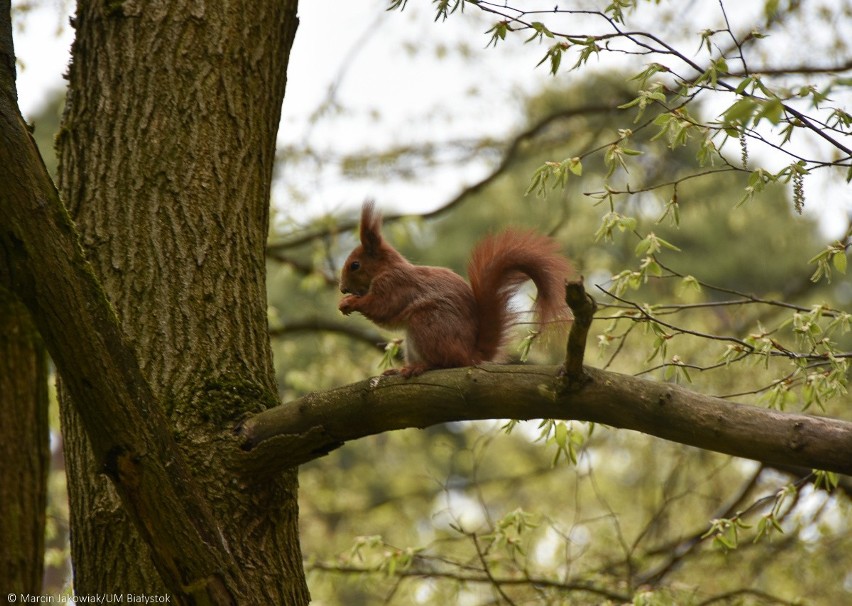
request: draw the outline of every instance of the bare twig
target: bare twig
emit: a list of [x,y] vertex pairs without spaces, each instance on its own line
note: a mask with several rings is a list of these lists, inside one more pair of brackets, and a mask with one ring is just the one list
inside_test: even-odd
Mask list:
[[[568,582],[561,582],[546,578],[509,578],[491,577],[473,570],[469,566],[459,567],[463,569],[459,572],[419,567],[413,567],[406,569],[397,569],[393,574],[405,578],[439,578],[472,584],[486,584],[491,585],[495,583],[506,586],[535,586],[558,590],[562,592],[584,592],[603,597],[616,603],[627,603],[632,599],[630,595],[582,581]],[[373,568],[332,564],[317,562],[307,562],[305,566],[307,571],[320,571],[329,573],[353,575],[376,574],[387,574],[387,572]]]
[[[490,173],[480,180],[465,188],[434,210],[416,216],[425,220],[436,218],[446,213],[461,204],[472,195],[479,192],[499,177],[517,160],[527,143],[538,136],[554,123],[583,115],[600,114],[618,111],[618,105],[626,100],[622,99],[611,102],[570,108],[550,114],[516,135],[508,144],[500,162]],[[271,255],[289,249],[302,246],[319,238],[327,237],[336,233],[342,233],[353,230],[357,225],[357,221],[344,221],[331,228],[327,227],[309,231],[301,235],[290,237],[283,241],[271,244],[267,248],[267,254]],[[385,225],[412,215],[385,215],[384,220]]]
[[372,347],[380,351],[384,351],[388,342],[386,338],[379,333],[369,330],[357,328],[350,323],[342,323],[319,317],[312,317],[283,323],[283,325],[269,330],[270,337],[275,338],[293,334],[309,332],[327,332],[349,337]]
[[485,556],[476,533],[470,533],[468,536],[470,537],[474,545],[478,558],[487,577],[495,589],[503,599],[507,603],[514,606],[515,602],[508,596],[502,588],[500,583],[493,575]]

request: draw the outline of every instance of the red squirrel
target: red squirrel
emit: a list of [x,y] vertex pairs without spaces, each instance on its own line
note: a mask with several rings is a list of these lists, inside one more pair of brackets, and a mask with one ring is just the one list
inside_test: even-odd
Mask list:
[[371,201],[362,206],[360,226],[360,244],[349,254],[342,271],[339,290],[345,294],[338,308],[345,316],[357,311],[381,327],[405,330],[405,367],[384,372],[410,378],[430,369],[458,367],[499,360],[515,315],[509,307],[509,300],[529,278],[535,283],[538,292],[534,308],[540,324],[571,319],[565,300],[565,281],[571,272],[571,264],[558,252],[558,245],[554,240],[531,231],[509,230],[485,238],[473,250],[468,268],[469,284],[460,276],[447,268],[413,265],[383,239],[381,232],[382,218]]

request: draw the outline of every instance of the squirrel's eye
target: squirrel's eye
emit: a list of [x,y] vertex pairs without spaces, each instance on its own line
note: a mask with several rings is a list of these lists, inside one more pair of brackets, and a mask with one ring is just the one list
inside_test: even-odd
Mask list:
[[359,261],[352,261],[349,266],[350,271],[355,271],[359,269],[361,265]]

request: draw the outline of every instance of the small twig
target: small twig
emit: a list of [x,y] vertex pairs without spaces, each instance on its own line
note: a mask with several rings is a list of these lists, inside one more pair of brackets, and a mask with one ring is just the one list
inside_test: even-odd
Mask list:
[[585,291],[582,276],[578,280],[566,282],[566,302],[573,313],[574,319],[568,338],[566,350],[566,356],[562,374],[567,378],[570,383],[580,383],[584,380],[583,362],[588,332],[597,307],[595,300]]
[[493,575],[487,561],[478,539],[476,533],[471,533],[467,536],[471,538],[484,571],[488,579],[504,601],[508,604],[515,606],[516,603],[507,595]]
[[356,341],[361,342],[381,352],[385,351],[388,344],[387,338],[377,332],[352,326],[351,324],[328,320],[318,316],[316,317],[307,317],[296,320],[286,321],[281,325],[269,329],[270,338],[277,338],[294,334],[312,332],[322,332],[336,334],[348,337]]
[[328,272],[318,269],[315,265],[284,254],[281,252],[267,251],[267,258],[292,268],[297,274],[305,276],[318,275],[322,278],[324,285],[329,287],[336,288],[338,284],[337,278]]
[[[546,132],[549,127],[558,122],[584,116],[614,112],[618,112],[618,105],[630,99],[617,99],[610,103],[599,103],[570,108],[550,114],[523,131],[515,135],[506,147],[501,159],[495,168],[480,180],[464,188],[453,197],[431,211],[415,215],[409,214],[388,214],[384,216],[384,225],[408,217],[416,217],[422,220],[434,219],[459,206],[472,195],[478,193],[506,172],[523,155],[527,144]],[[267,245],[267,255],[272,256],[283,251],[302,246],[317,239],[334,234],[350,232],[358,226],[357,220],[339,222],[333,226],[307,230],[303,233],[290,235],[281,241]],[[645,126],[651,125],[650,119]],[[640,128],[633,128],[636,133]]]

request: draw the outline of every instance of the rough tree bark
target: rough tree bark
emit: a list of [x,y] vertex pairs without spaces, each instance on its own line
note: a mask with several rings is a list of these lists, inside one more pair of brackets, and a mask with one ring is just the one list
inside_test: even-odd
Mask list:
[[[11,192],[0,191],[0,281],[20,291],[69,386],[62,407],[71,494],[75,588],[82,593],[165,593],[176,579],[165,580],[162,558],[172,544],[162,538],[172,519],[131,481],[150,482],[149,465],[164,490],[176,488],[161,473],[182,470],[179,459],[189,459],[193,486],[172,495],[194,504],[199,484],[212,511],[213,536],[199,534],[198,553],[226,551],[226,556],[211,563],[238,567],[241,591],[227,593],[221,602],[303,604],[308,601],[298,541],[296,479],[292,466],[350,439],[378,431],[466,418],[533,417],[582,418],[635,429],[704,447],[781,462],[791,453],[807,453],[807,463],[831,459],[820,439],[828,435],[841,457],[848,453],[852,424],[780,416],[770,419],[781,432],[773,436],[754,428],[770,417],[672,387],[588,370],[588,381],[567,387],[555,368],[486,367],[435,372],[411,381],[388,379],[348,387],[263,412],[277,404],[265,317],[264,249],[274,147],[289,51],[296,28],[295,2],[194,4],[184,0],[149,3],[79,1],[67,109],[59,142],[62,190],[94,270],[84,263],[71,235],[73,228],[40,173]],[[0,135],[15,135],[0,141],[0,180],[28,172],[36,164],[8,94],[0,97]],[[97,396],[131,404],[120,428],[102,416],[116,410],[96,401]],[[231,468],[235,461],[253,470],[264,464],[263,482],[242,483]],[[11,51],[1,46],[11,29],[0,37],[0,88],[6,89]],[[131,444],[135,433],[145,434],[144,448],[130,456],[109,446]],[[53,239],[37,240],[27,214],[45,220]],[[158,418],[162,403],[172,425],[166,430],[148,422]],[[109,381],[100,382],[93,362],[109,362]],[[77,334],[85,337],[78,360],[69,340]],[[837,470],[848,471],[848,458],[835,458]],[[168,458],[177,442],[182,456]],[[101,296],[101,283],[114,308]],[[578,362],[565,367],[584,372]]]
[[[84,429],[98,470],[109,475],[121,504],[150,548],[152,562],[176,603],[232,604],[264,602],[264,593],[250,593],[244,575],[211,512],[208,501],[202,497],[162,413],[162,407],[141,372],[136,355],[122,336],[118,317],[83,254],[77,232],[56,191],[16,104],[14,56],[9,1],[0,0],[0,184],[0,283],[17,294],[27,308],[68,388]],[[106,542],[114,537],[103,526],[100,533]],[[112,583],[119,593],[125,590],[119,580]],[[149,593],[134,585],[128,591]],[[299,571],[294,584],[303,588]],[[144,552],[133,557],[147,557]]]
[[50,458],[48,427],[47,364],[42,343],[26,309],[8,290],[0,287],[0,411],[2,418],[0,425],[0,543],[0,585],[6,592],[39,594],[42,586],[47,478]]
[[585,367],[587,379],[579,388],[567,388],[559,367],[482,365],[478,367],[433,371],[415,379],[406,380],[393,377],[376,378],[322,392],[316,392],[246,419],[239,427],[243,451],[236,462],[252,475],[264,476],[288,464],[307,462],[331,451],[347,441],[391,430],[467,420],[494,419],[557,419],[590,421],[632,430],[692,446],[779,465],[790,465],[852,474],[852,421],[782,412],[729,402],[669,384]]
[[[198,4],[184,0],[164,3],[116,2],[78,2],[66,109],[58,142],[61,192],[82,235],[83,246],[122,323],[124,337],[134,351],[157,400],[164,403],[176,439],[212,509],[219,531],[251,591],[242,603],[305,604],[308,600],[298,540],[296,472],[289,472],[249,491],[232,480],[218,453],[228,448],[233,420],[275,404],[277,399],[267,332],[264,249],[268,225],[268,196],[288,57],[296,27],[296,2],[260,3],[230,2]],[[128,518],[90,447],[75,406],[65,396],[61,407],[69,479],[75,590],[85,593],[168,593],[145,544]]]

